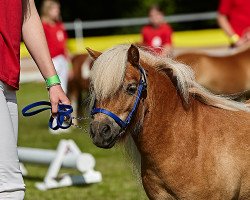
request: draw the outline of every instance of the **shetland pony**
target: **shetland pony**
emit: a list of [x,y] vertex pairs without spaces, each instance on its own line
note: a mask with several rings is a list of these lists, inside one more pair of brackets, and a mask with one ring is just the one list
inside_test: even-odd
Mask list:
[[[189,52],[180,54],[176,56],[176,60],[180,62],[184,63],[190,66],[194,70],[197,82],[199,83],[214,93],[219,94],[228,94],[239,93],[247,91],[250,91],[250,45],[247,45],[236,52],[230,55],[220,56],[215,56],[200,52]],[[247,92],[247,96],[250,96],[250,92]]]
[[246,104],[239,103],[213,94],[204,89],[194,80],[193,72],[185,65],[165,57],[155,56],[133,45],[118,45],[102,53],[88,49],[89,53],[94,60],[91,72],[92,120],[90,126],[90,135],[95,145],[102,148],[111,148],[119,141],[128,142],[131,136],[134,142],[128,149],[133,152],[132,156],[137,154],[138,149],[138,156],[133,157],[138,164],[143,185],[147,195],[151,199],[211,200],[234,199],[250,199],[250,110]]
[[89,93],[89,79],[91,64],[91,60],[88,55],[89,54],[78,54],[80,55],[75,55],[71,60],[72,63],[73,77],[68,83],[68,96],[71,101],[73,106],[77,113],[78,114],[74,116],[82,116],[83,114],[83,101],[84,103],[83,94],[85,92]]

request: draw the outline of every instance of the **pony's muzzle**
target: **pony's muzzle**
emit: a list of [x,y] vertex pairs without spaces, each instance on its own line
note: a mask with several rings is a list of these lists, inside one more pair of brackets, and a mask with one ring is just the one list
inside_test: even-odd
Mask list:
[[109,148],[113,147],[116,141],[117,137],[118,134],[119,136],[119,130],[115,127],[114,126],[112,122],[108,120],[103,121],[105,122],[93,121],[90,124],[90,135],[92,139],[94,144],[99,147],[104,148]]

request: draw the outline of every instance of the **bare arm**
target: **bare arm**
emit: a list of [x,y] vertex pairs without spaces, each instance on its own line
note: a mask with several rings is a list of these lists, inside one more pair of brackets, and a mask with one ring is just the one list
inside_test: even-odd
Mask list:
[[45,36],[41,22],[40,18],[37,12],[35,5],[34,0],[29,0],[30,4],[30,15],[26,20],[23,25],[22,30],[23,39],[27,48],[40,70],[44,78],[46,78],[52,76],[56,74],[49,52]]
[[227,16],[220,14],[218,14],[217,19],[219,25],[223,30],[229,37],[233,36],[235,33],[230,24],[227,18]]
[[[35,6],[34,0],[29,0],[30,4],[30,14],[23,24],[22,31],[23,39],[28,50],[35,61],[40,71],[44,78],[47,78],[52,76],[56,74],[56,72],[53,64],[51,59],[47,44],[41,21]],[[57,113],[57,106],[60,102],[65,104],[69,104],[70,103],[68,99],[64,93],[60,85],[55,85],[50,88],[49,91],[50,100],[52,105],[52,112],[53,114]]]
[[234,46],[240,46],[246,43],[247,42],[245,38],[244,37],[240,38],[235,32],[229,22],[227,16],[220,14],[218,14],[217,19],[219,25],[228,36],[230,39],[231,45]]

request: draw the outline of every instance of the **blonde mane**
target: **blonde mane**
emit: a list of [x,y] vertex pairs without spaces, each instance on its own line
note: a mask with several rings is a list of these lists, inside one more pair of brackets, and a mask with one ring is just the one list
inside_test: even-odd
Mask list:
[[[245,104],[233,101],[227,98],[217,95],[215,95],[205,89],[195,81],[194,74],[191,68],[184,64],[176,61],[170,58],[157,55],[154,55],[148,51],[143,48],[138,47],[140,55],[140,59],[144,62],[151,66],[160,71],[169,68],[173,70],[173,74],[177,77],[178,90],[187,104],[189,100],[190,94],[194,94],[199,97],[198,99],[206,104],[225,109],[237,111],[240,110],[250,112],[250,108]],[[130,46],[129,44],[116,46],[106,51],[98,57],[94,63],[91,72],[91,81],[93,88],[93,94],[97,100],[103,99],[115,94],[122,85],[126,69],[127,59],[127,52]]]

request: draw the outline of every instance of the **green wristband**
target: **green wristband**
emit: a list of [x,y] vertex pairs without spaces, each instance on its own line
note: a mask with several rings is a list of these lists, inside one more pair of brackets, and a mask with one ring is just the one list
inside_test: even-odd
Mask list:
[[54,75],[54,76],[49,77],[45,79],[47,88],[49,89],[51,87],[55,85],[60,85],[61,82],[58,75]]

